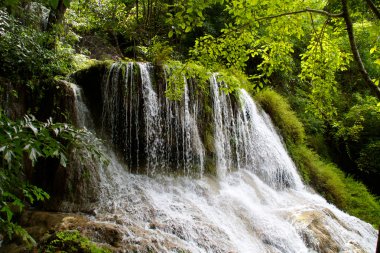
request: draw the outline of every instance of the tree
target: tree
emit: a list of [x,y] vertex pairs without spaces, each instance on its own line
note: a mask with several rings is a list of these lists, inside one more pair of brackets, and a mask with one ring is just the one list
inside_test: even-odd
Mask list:
[[53,29],[55,25],[60,24],[63,22],[64,16],[65,13],[70,4],[70,0],[51,0],[48,2],[48,6],[50,6],[50,11],[48,20],[47,29],[49,31]]
[[[354,35],[354,31],[348,7],[347,0],[343,0],[341,1],[342,5],[342,11],[343,9],[342,15],[345,21],[346,26],[349,39],[352,53],[356,62],[358,65],[363,78],[370,89],[372,89],[375,95],[380,99],[380,88],[373,82],[368,73],[362,61],[356,42]],[[366,0],[370,7],[379,18],[380,19],[379,11],[378,11],[376,7],[372,2],[371,0]]]
[[[226,6],[224,10],[231,16],[219,37],[206,34],[196,40],[194,48],[190,51],[192,56],[206,65],[210,65],[221,62],[227,66],[246,71],[248,59],[254,59],[257,63],[257,69],[251,77],[255,84],[260,87],[269,82],[273,73],[294,74],[297,68],[294,64],[295,50],[297,50],[301,65],[300,77],[305,82],[309,82],[311,89],[311,98],[316,103],[314,107],[327,106],[323,113],[329,111],[332,107],[334,87],[337,83],[335,79],[336,74],[349,68],[352,58],[358,66],[362,79],[375,95],[380,99],[380,90],[368,73],[360,55],[354,34],[355,30],[347,0],[340,0],[332,12],[326,11],[327,5],[322,1],[248,1],[234,0],[230,1],[218,1]],[[176,32],[183,33],[189,32],[196,26],[202,25],[192,15],[193,9],[189,9],[177,25],[181,30],[177,29]],[[377,17],[378,10],[371,0],[361,2],[362,5],[367,4]],[[195,16],[202,17],[202,12],[206,7],[197,10]],[[303,50],[305,41],[310,41],[307,50]],[[377,22],[367,19],[372,26],[377,26]],[[216,4],[212,0],[208,4]],[[366,18],[370,15],[365,12]],[[350,42],[348,48],[346,42]],[[354,15],[358,16],[357,10]]]

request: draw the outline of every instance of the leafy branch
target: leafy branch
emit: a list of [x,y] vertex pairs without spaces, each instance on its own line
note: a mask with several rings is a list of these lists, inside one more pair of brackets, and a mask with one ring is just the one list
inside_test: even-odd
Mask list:
[[280,17],[285,16],[294,15],[307,12],[311,13],[315,13],[327,16],[333,18],[338,18],[343,17],[343,13],[339,13],[335,14],[336,13],[330,13],[326,11],[322,10],[313,9],[309,8],[306,8],[306,9],[290,12],[283,13],[275,15],[268,16],[255,19],[255,21],[258,21],[267,19],[271,19]]
[[34,244],[34,240],[30,237],[26,231],[16,224],[13,218],[15,211],[21,212],[26,205],[30,205],[37,201],[42,201],[49,198],[49,194],[40,188],[29,183],[25,176],[24,166],[26,161],[29,160],[33,167],[39,159],[53,158],[58,160],[61,166],[66,167],[68,161],[67,156],[69,152],[75,152],[79,154],[79,158],[83,160],[87,159],[98,160],[104,163],[109,163],[99,148],[101,145],[100,141],[85,129],[77,129],[70,125],[63,123],[53,123],[51,119],[46,122],[41,122],[37,120],[32,116],[26,115],[22,120],[16,121],[11,121],[0,109],[0,219],[0,233],[5,234],[10,240],[13,234],[21,236],[27,244]]

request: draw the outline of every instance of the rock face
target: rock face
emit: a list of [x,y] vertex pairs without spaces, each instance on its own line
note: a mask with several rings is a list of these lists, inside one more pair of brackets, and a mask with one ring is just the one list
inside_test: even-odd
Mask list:
[[[51,240],[57,232],[64,231],[79,231],[81,235],[86,237],[97,245],[105,248],[113,252],[137,252],[141,253],[160,252],[164,249],[173,252],[191,252],[174,237],[169,239],[166,235],[157,236],[156,230],[146,230],[132,224],[127,225],[123,224],[110,223],[92,220],[90,217],[72,213],[63,213],[36,211],[25,211],[21,218],[21,224],[40,245],[43,245]],[[0,248],[0,253],[13,253],[20,252],[20,253],[31,252],[26,247],[13,243]]]
[[[122,251],[122,234],[118,225],[92,221],[87,217],[82,215],[71,213],[61,213],[37,211],[25,211],[20,219],[20,223],[33,238],[42,245],[55,235],[58,231],[70,231],[77,230],[84,236],[88,237],[92,241],[100,246],[104,246],[112,251],[117,252]],[[8,253],[21,252],[31,252],[23,246],[18,246],[17,243],[13,243],[2,248],[0,248],[0,252]]]
[[[25,165],[27,178],[34,184],[43,189],[50,194],[51,198],[40,205],[46,210],[55,211],[66,211],[71,212],[76,211],[80,211],[88,213],[93,211],[93,205],[98,199],[99,194],[98,190],[99,174],[98,163],[92,160],[80,161],[78,154],[72,153],[68,156],[67,167],[62,167],[57,159],[40,159],[34,168],[26,161]],[[54,88],[56,91],[52,92],[51,96],[47,95],[45,106],[39,110],[39,118],[43,119],[52,114],[54,122],[70,122],[75,125],[79,126],[76,105],[76,95],[72,88],[72,84],[66,81],[56,81]]]
[[[99,181],[98,166],[94,161],[86,161],[80,164],[77,154],[70,154],[67,167],[60,166],[58,160],[52,159],[40,159],[34,168],[32,166],[29,160],[25,159],[24,163],[25,175],[30,182],[40,187],[46,191],[51,195],[51,199],[42,204],[44,209],[56,211],[78,211],[91,212],[93,203],[97,201],[98,195],[97,182]],[[27,113],[32,113],[39,120],[44,121],[51,117],[54,122],[68,122],[79,126],[76,106],[76,96],[69,82],[61,80],[41,84],[41,89],[43,89],[44,97],[35,96],[33,89],[24,84],[12,82],[0,77],[0,82],[3,84],[0,91],[0,104],[7,116],[15,121],[22,118]]]
[[2,85],[0,91],[0,104],[1,108],[3,108],[5,113],[9,118],[13,119],[17,119],[23,116],[27,112],[28,96],[27,91],[21,89],[21,85],[12,83],[11,81],[0,77],[0,81]]
[[[213,157],[214,153],[212,149],[212,110],[209,105],[211,101],[210,96],[202,94],[196,87],[197,83],[193,80],[183,80],[184,92],[182,101],[170,101],[165,96],[167,85],[165,78],[165,70],[159,67],[154,67],[147,63],[126,63],[116,62],[106,68],[102,65],[78,72],[73,75],[73,79],[82,89],[92,116],[97,133],[114,146],[128,166],[131,171],[150,174],[172,172],[180,174],[200,174],[212,166],[214,162],[206,157]],[[203,143],[209,143],[206,147]]]
[[76,212],[77,211],[88,213],[92,213],[95,204],[98,200],[99,196],[99,187],[98,189],[99,175],[98,164],[91,160],[80,162],[79,158],[75,154],[71,154],[66,167],[61,166],[57,160],[45,160],[37,164],[33,178],[33,182],[50,194],[51,198],[40,204],[45,210],[56,211]]

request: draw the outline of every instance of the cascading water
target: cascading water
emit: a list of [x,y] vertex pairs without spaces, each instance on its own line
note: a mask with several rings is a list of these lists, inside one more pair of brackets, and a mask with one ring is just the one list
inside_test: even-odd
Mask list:
[[[153,67],[145,63],[139,63],[140,75],[139,83],[133,69],[135,65],[114,64],[103,88],[103,121],[115,145],[123,150],[125,160],[129,166],[136,166],[136,158],[138,154],[139,166],[147,167],[146,172],[151,176],[130,173],[125,165],[110,151],[111,163],[104,174],[101,183],[106,192],[99,203],[95,218],[100,221],[117,224],[123,235],[124,251],[143,252],[322,252],[375,252],[377,232],[368,224],[344,213],[304,186],[275,129],[267,115],[257,108],[251,97],[242,89],[236,99],[222,93],[215,74],[210,79],[210,98],[212,102],[212,117],[214,149],[206,152],[204,142],[206,138],[201,133],[202,102],[189,92],[191,87],[185,79],[183,101],[168,101],[152,81]],[[189,175],[193,170],[204,175],[200,178],[185,176],[175,177],[158,173],[178,169]],[[203,173],[206,159],[213,159],[217,177]],[[113,128],[108,124],[115,124],[122,127]],[[123,137],[122,142],[114,137]]]
[[72,89],[75,100],[75,119],[77,123],[78,127],[86,127],[86,126],[92,129],[94,126],[94,124],[90,115],[90,113],[84,101],[83,96],[83,90],[79,87],[76,85],[72,83],[68,83]]
[[133,63],[124,64],[114,63],[111,67],[106,82],[102,88],[103,99],[102,128],[109,133],[112,142],[122,151],[129,167],[138,171],[143,167],[145,171],[152,175],[159,171],[163,172],[174,167],[186,174],[196,169],[201,175],[203,169],[204,151],[197,126],[197,107],[190,108],[190,100],[186,80],[184,80],[185,90],[182,101],[176,102],[168,100],[154,88],[151,76],[153,66],[147,63],[137,63],[140,74],[138,79],[135,75]]

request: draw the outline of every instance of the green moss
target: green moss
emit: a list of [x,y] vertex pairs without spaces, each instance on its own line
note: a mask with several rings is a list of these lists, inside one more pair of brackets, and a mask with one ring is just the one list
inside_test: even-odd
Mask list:
[[[363,184],[346,175],[334,164],[324,160],[315,152],[310,149],[305,139],[305,132],[302,124],[290,107],[285,98],[272,90],[267,89],[256,94],[256,100],[271,117],[275,124],[279,129],[285,139],[288,150],[294,161],[305,183],[311,186],[329,202],[349,213],[376,226],[380,225],[380,203],[368,190]],[[319,140],[307,138],[312,141],[311,146],[319,146],[322,150],[325,145]]]
[[91,242],[88,238],[83,236],[76,230],[68,230],[64,231],[57,232],[48,239],[47,242],[39,247],[39,252],[51,253],[56,252],[72,252],[93,253],[107,253],[112,252],[105,248],[97,246],[95,243]]
[[286,99],[274,91],[269,89],[265,89],[260,92],[256,94],[255,99],[262,107],[271,117],[275,124],[280,130],[282,135],[287,143],[303,143],[305,136],[305,132],[302,123],[298,119],[295,113],[291,109],[289,104]]
[[345,190],[344,174],[332,164],[330,163],[323,162],[317,154],[304,145],[294,145],[290,146],[289,150],[305,182],[310,185],[330,202],[333,203],[340,208],[345,209],[347,206],[347,193]]
[[209,129],[206,129],[205,132],[205,140],[204,142],[206,151],[209,153],[215,153],[215,143],[213,131]]
[[209,157],[207,159],[206,157],[205,164],[205,174],[208,175],[216,176],[217,175],[217,171],[215,159],[213,159]]
[[376,226],[377,227],[380,223],[380,203],[368,190],[366,186],[352,178],[345,176],[341,170],[332,163],[324,162],[319,156],[304,145],[290,147],[289,150],[306,183],[310,184],[313,188],[323,196],[330,202],[349,213]]

